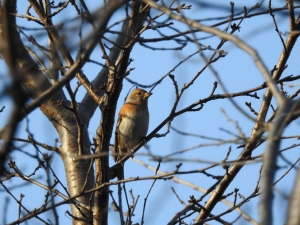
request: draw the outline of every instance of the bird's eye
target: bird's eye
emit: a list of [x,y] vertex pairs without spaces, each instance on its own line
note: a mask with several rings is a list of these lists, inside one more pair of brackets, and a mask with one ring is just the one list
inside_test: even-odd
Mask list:
[[141,95],[141,92],[138,92],[138,95]]

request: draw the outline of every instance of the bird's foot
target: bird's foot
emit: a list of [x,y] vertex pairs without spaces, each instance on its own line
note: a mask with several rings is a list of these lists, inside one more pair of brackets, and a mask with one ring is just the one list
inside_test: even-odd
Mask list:
[[134,153],[136,153],[132,150],[134,149],[128,149],[127,151],[130,155],[131,159],[132,158],[134,157]]
[[147,141],[145,136],[144,138],[140,139],[144,142],[144,146],[147,146]]

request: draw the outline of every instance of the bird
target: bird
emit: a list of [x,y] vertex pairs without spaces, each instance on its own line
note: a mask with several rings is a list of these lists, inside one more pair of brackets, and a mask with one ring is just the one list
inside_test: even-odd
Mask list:
[[[121,108],[119,112],[116,127],[115,137],[114,152],[114,156],[115,162],[119,161],[123,156],[136,146],[141,139],[145,137],[148,131],[149,122],[148,99],[152,94],[143,89],[135,88],[130,94],[125,103]],[[123,170],[124,164],[118,172],[117,178],[120,180],[124,179]]]

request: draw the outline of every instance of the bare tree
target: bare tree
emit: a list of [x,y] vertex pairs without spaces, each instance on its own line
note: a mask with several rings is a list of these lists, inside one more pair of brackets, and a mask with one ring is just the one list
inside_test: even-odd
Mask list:
[[[108,218],[117,217],[120,224],[151,224],[152,218],[147,218],[147,210],[169,210],[168,215],[151,214],[164,224],[203,224],[210,223],[233,224],[241,217],[253,224],[269,225],[274,223],[274,191],[284,179],[291,190],[285,193],[288,210],[280,215],[287,224],[300,224],[299,174],[292,179],[291,170],[299,170],[296,166],[300,158],[290,150],[297,147],[295,140],[300,138],[297,129],[286,130],[287,125],[297,127],[300,107],[297,85],[289,83],[300,78],[297,74],[299,62],[291,60],[289,65],[292,75],[285,76],[288,61],[292,56],[299,36],[300,18],[296,13],[300,5],[294,5],[294,1],[279,2],[247,2],[243,8],[240,3],[201,1],[105,0],[101,2],[84,0],[60,2],[45,0],[28,0],[24,9],[24,1],[6,0],[0,4],[0,53],[8,68],[9,80],[3,87],[1,96],[9,96],[10,101],[3,101],[0,116],[8,118],[0,130],[1,146],[0,158],[2,190],[13,199],[18,206],[18,216],[11,217],[6,210],[10,204],[8,200],[3,203],[3,224],[17,224],[28,221],[38,220],[46,224],[60,224],[64,215],[59,208],[62,204],[70,206],[72,212],[65,212],[74,224],[109,224]],[[117,110],[123,102],[122,96],[128,94],[130,84],[146,89],[155,94],[150,99],[150,132],[140,142],[117,162],[112,164],[111,150],[113,145],[115,121]],[[44,128],[30,117],[37,108],[47,117],[59,138],[55,140],[47,137],[47,144],[35,137]],[[253,37],[262,38],[265,32],[255,27],[258,21],[272,30],[267,32],[267,39],[276,44],[270,52],[258,44],[250,45],[241,31],[249,29]],[[25,203],[26,198],[19,183],[15,189],[16,178],[32,188],[47,190],[41,206],[33,198],[30,203]],[[181,205],[174,208],[167,194],[161,198],[153,195],[158,182],[172,186],[173,181],[180,183],[180,187],[169,190]],[[197,145],[181,149],[171,148],[170,154],[160,150],[168,147],[167,143],[176,143],[170,136],[181,142],[193,143],[192,139],[197,138],[201,140]],[[242,208],[259,198],[258,219]],[[236,131],[231,131],[229,124],[219,132],[211,134],[209,130],[217,129],[220,119],[234,124]],[[65,180],[61,180],[58,169],[54,166],[59,154],[65,169]],[[243,66],[243,73],[231,79],[225,77],[239,66]],[[131,173],[132,164],[140,165],[154,172],[150,175],[136,169]],[[21,165],[23,157],[31,159],[22,163],[33,166],[34,170],[28,175]],[[180,127],[176,121],[189,116],[193,124]],[[125,176],[123,180],[113,181],[125,163]],[[143,63],[135,64],[140,74],[134,78],[132,63],[141,58]],[[144,190],[144,202],[139,201],[140,196],[134,193]],[[38,175],[42,169],[47,178],[41,181]],[[19,130],[28,135],[27,139],[18,137]],[[215,154],[216,146],[222,146],[222,154]],[[157,59],[149,57],[148,50],[155,52]],[[154,60],[164,60],[162,66],[155,65]],[[26,130],[21,129],[21,121],[27,121]],[[251,178],[252,187],[248,187],[244,181]],[[146,187],[138,184],[145,181],[152,183]],[[204,19],[205,10],[213,13]],[[237,56],[237,49],[243,52],[243,57]],[[156,146],[154,138],[163,141]],[[12,104],[10,109],[4,108],[5,104]],[[145,145],[147,153],[139,151]],[[181,185],[195,189],[181,189]],[[166,62],[172,56],[172,65]],[[119,213],[110,212],[111,207]],[[232,56],[234,61],[225,61]],[[245,171],[247,176],[238,176]],[[282,135],[288,131],[292,135]],[[154,203],[149,206],[150,198]],[[253,77],[249,79],[249,70]],[[124,188],[128,184],[132,189]]]

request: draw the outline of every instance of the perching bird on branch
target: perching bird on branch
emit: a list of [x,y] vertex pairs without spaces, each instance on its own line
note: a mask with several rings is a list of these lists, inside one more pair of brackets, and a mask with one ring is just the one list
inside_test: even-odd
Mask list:
[[[146,136],[148,129],[149,121],[148,102],[148,98],[152,95],[143,89],[135,88],[130,94],[125,103],[120,110],[118,117],[116,129],[115,141],[114,150],[114,157],[116,162],[118,161],[137,145],[140,140]],[[123,165],[118,174],[118,179],[123,179]]]

